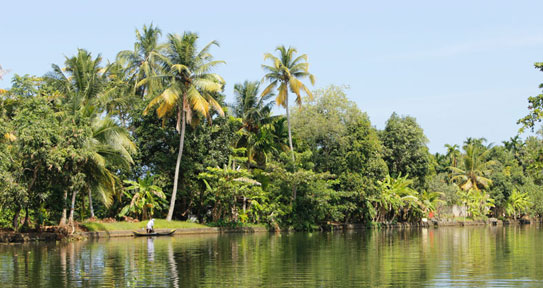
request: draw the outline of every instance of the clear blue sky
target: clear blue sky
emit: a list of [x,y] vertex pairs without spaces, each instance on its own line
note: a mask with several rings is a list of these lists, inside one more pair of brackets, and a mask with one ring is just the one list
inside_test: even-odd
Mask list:
[[316,89],[332,84],[350,85],[349,98],[371,117],[372,124],[381,129],[392,112],[414,116],[427,135],[431,152],[444,152],[443,144],[459,144],[468,137],[484,137],[497,144],[515,135],[518,128],[515,121],[527,113],[527,97],[539,94],[538,84],[543,81],[543,73],[533,69],[533,62],[543,61],[543,22],[541,18],[543,1],[265,1],[73,1],[6,1],[2,3],[0,37],[0,65],[12,71],[0,83],[1,88],[9,87],[9,79],[14,73],[41,75],[49,71],[52,63],[62,64],[65,56],[72,56],[79,47],[113,60],[118,51],[133,48],[135,29],[152,22],[166,33],[199,32],[203,44],[217,39],[222,47],[211,50],[217,59],[225,60],[228,64],[216,70],[227,80],[227,95],[231,99],[233,85],[246,79],[259,80],[262,76],[263,53],[272,51],[279,44],[291,45],[309,56],[311,72],[317,77]]

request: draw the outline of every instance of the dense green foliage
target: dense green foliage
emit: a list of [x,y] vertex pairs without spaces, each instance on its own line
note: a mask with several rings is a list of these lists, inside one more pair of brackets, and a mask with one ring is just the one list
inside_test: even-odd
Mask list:
[[[134,50],[120,51],[115,62],[104,64],[101,57],[80,49],[61,66],[53,65],[51,72],[42,77],[14,75],[11,89],[0,91],[0,225],[16,229],[55,224],[65,224],[94,217],[174,218],[218,225],[265,224],[278,228],[313,229],[338,223],[415,222],[432,214],[442,217],[452,217],[455,210],[465,217],[518,217],[543,214],[543,139],[540,133],[525,140],[516,135],[501,145],[487,145],[484,139],[467,138],[463,145],[446,145],[447,153],[431,155],[426,145],[428,140],[415,118],[393,113],[382,131],[375,128],[367,115],[347,98],[347,87],[331,86],[311,92],[299,79],[308,78],[314,82],[305,53],[297,57],[293,48],[277,47],[278,55],[264,54],[271,65],[264,65],[264,79],[270,82],[263,90],[259,81],[247,81],[233,85],[233,103],[226,103],[225,83],[221,76],[212,72],[214,66],[225,63],[213,59],[210,48],[219,45],[214,41],[199,49],[198,34],[186,32],[182,35],[168,34],[165,44],[160,42],[161,32],[157,27],[145,27],[137,32]],[[537,100],[530,97],[530,115],[519,121],[532,129],[541,117]],[[271,115],[274,102],[287,109],[287,117]],[[289,111],[289,91],[296,95],[297,107]],[[308,95],[303,100],[300,91]]]

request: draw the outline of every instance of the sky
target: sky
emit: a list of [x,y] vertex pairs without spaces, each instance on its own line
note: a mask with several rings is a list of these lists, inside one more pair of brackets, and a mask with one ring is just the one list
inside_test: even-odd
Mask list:
[[[214,71],[225,77],[227,100],[232,101],[234,83],[262,79],[263,54],[274,50],[278,45],[293,46],[309,56],[310,70],[316,77],[315,90],[332,84],[348,86],[347,96],[368,114],[374,126],[382,130],[392,112],[415,117],[427,136],[429,151],[444,153],[444,144],[461,144],[468,137],[482,137],[497,145],[515,135],[518,130],[517,120],[527,114],[527,97],[539,95],[543,74],[532,65],[543,60],[543,23],[540,19],[543,1],[304,1],[176,1],[133,1],[72,0],[68,1],[4,1],[0,10],[0,65],[11,72],[0,81],[0,88],[9,88],[13,74],[42,75],[51,70],[51,64],[63,64],[65,57],[73,56],[80,47],[113,61],[118,51],[132,49],[135,38],[135,30],[151,23],[161,28],[164,34],[190,31],[199,33],[201,46],[216,39],[221,45],[210,50],[216,59],[224,60],[228,63]],[[275,113],[284,113],[280,108]]]

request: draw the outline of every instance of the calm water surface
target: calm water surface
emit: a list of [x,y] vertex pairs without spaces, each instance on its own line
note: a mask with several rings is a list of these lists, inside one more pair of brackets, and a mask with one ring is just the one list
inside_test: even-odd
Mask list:
[[434,229],[380,230],[357,231],[341,233],[241,234],[114,239],[110,240],[67,243],[0,245],[0,287],[263,287],[355,287],[374,286],[411,287],[430,286],[453,287],[543,286],[543,232],[539,227],[533,226],[444,228]]

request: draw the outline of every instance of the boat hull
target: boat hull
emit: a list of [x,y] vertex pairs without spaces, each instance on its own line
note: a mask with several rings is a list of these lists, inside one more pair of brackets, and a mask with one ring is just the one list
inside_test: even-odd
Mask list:
[[134,236],[139,237],[144,237],[161,236],[166,236],[173,235],[173,234],[176,230],[174,229],[166,232],[156,232],[150,233],[133,231]]

